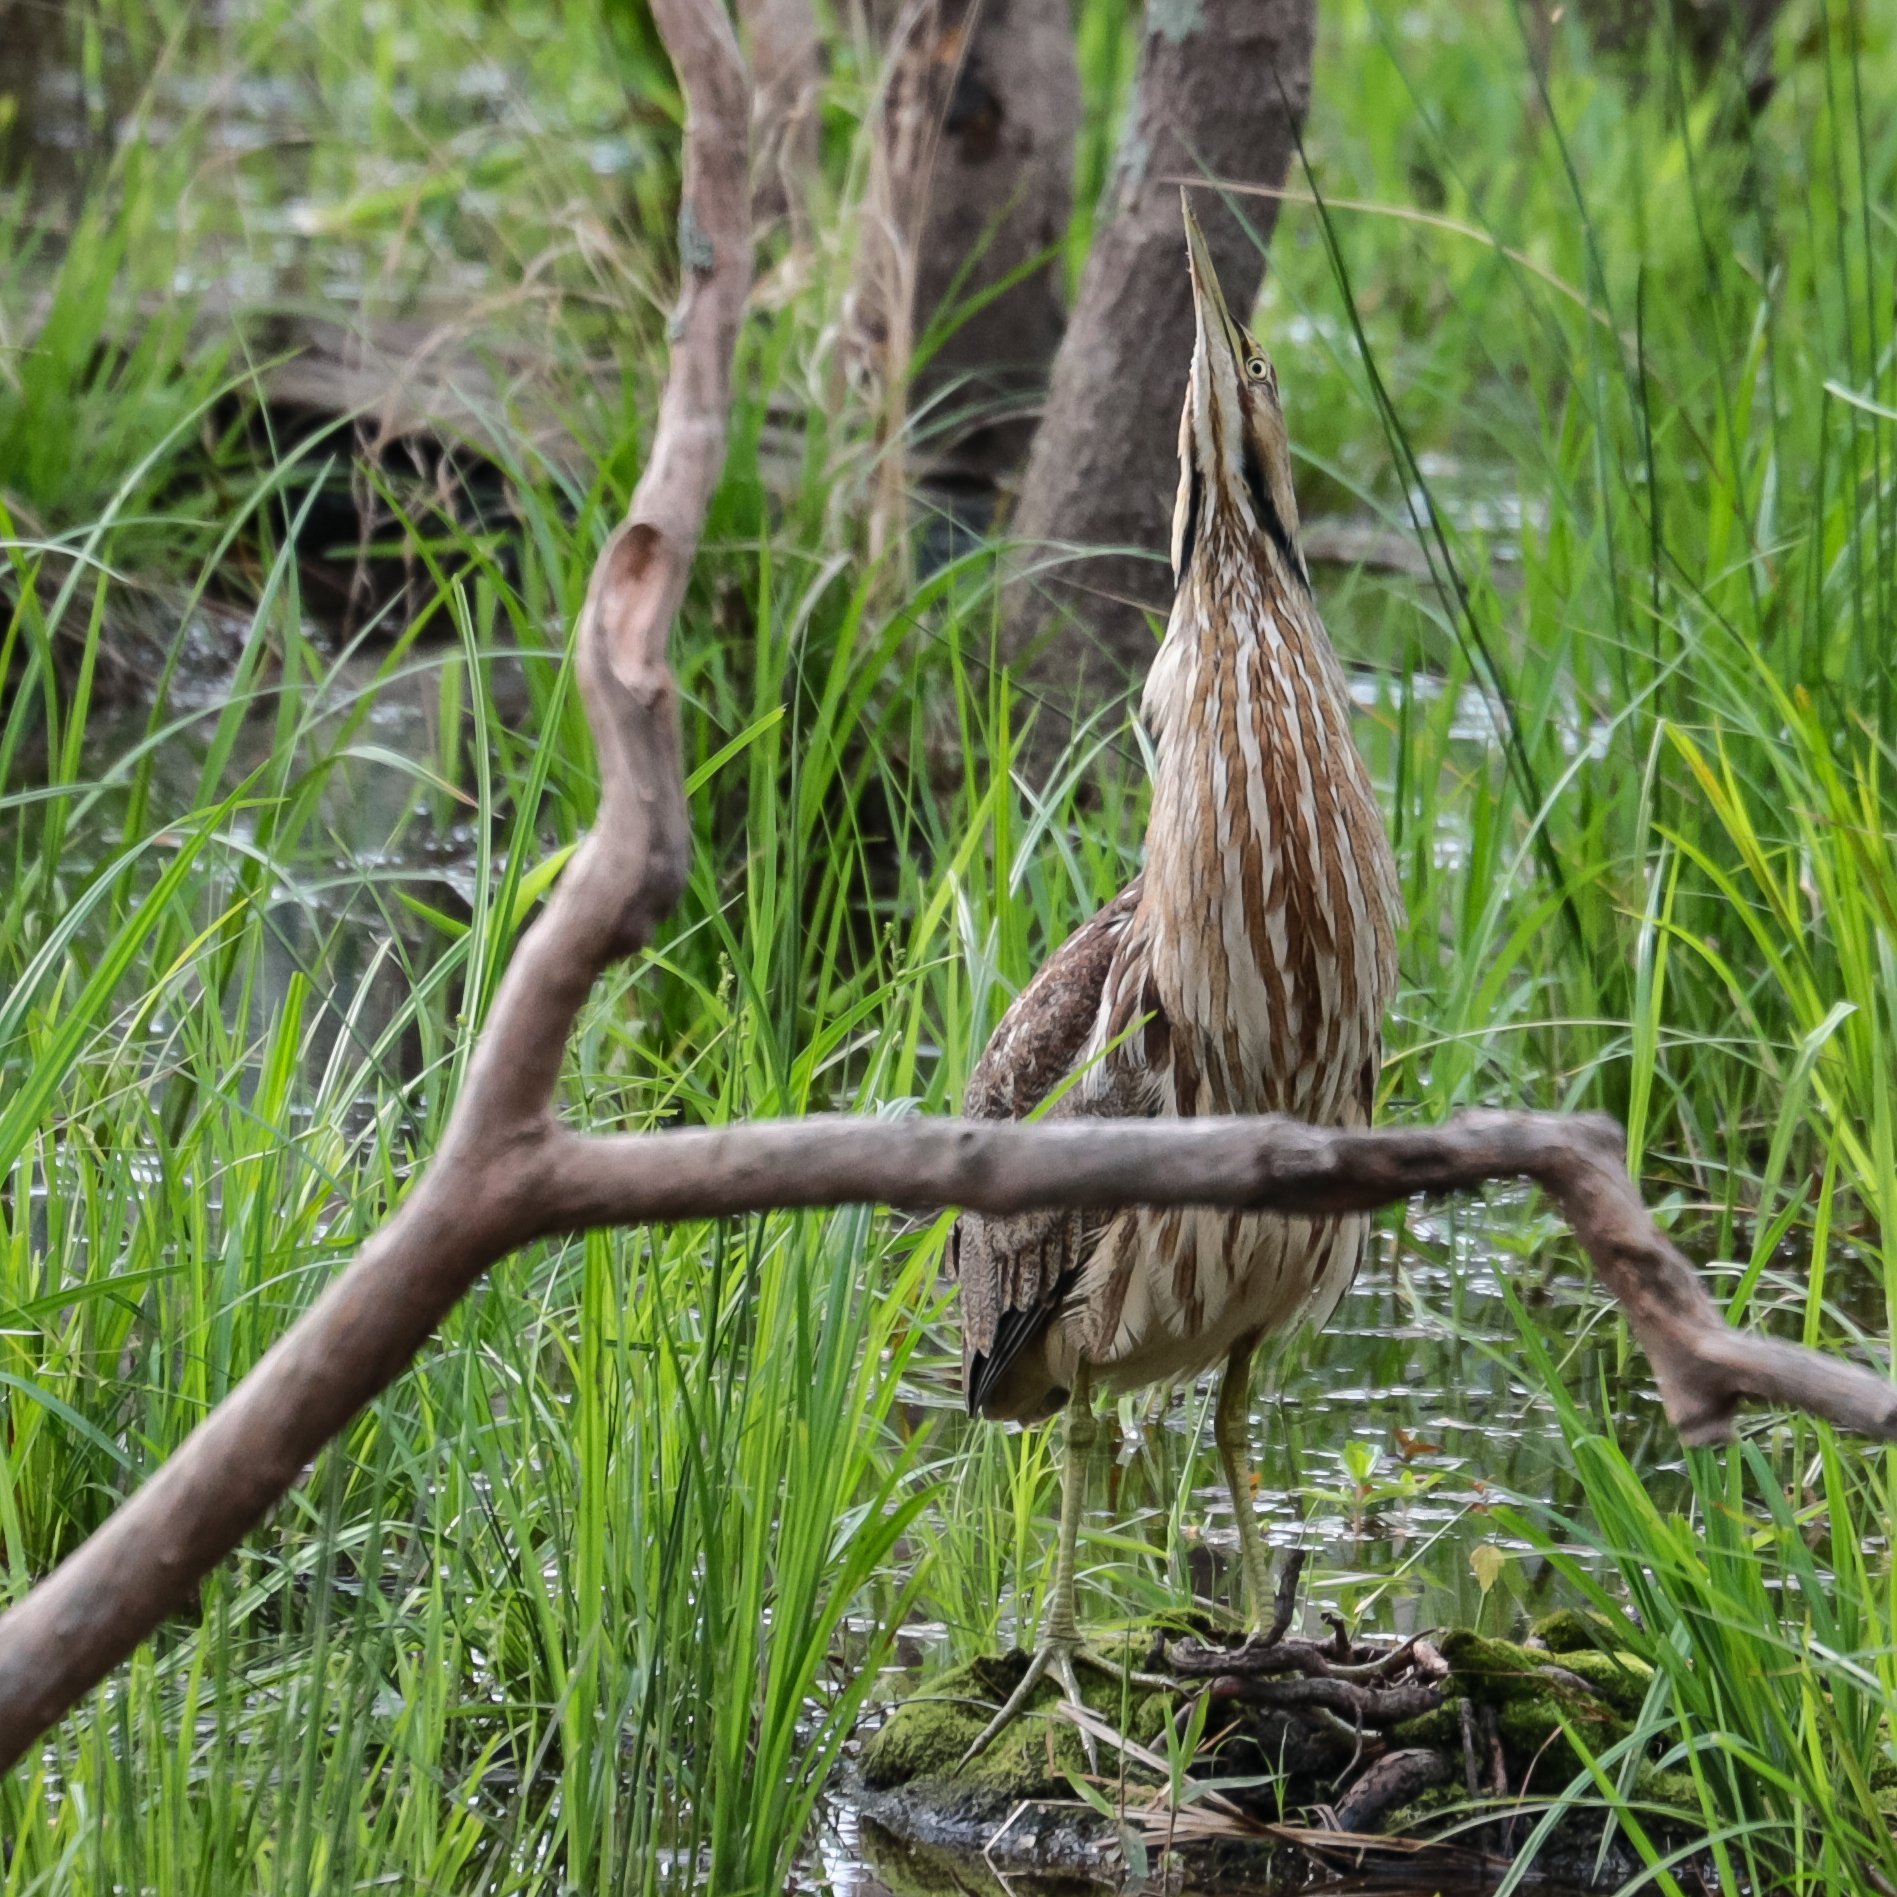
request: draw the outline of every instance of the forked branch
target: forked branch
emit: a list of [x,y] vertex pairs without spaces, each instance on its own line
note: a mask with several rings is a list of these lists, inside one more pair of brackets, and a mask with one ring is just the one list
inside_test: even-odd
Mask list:
[[1871,1371],[1728,1328],[1684,1257],[1657,1231],[1624,1170],[1619,1131],[1601,1118],[1473,1113],[1437,1128],[1334,1132],[1279,1119],[1041,1126],[831,1118],[630,1136],[580,1136],[553,1117],[558,1070],[576,1014],[605,966],[640,949],[679,897],[688,849],[675,697],[665,649],[723,457],[733,348],[750,277],[745,71],[719,0],[651,0],[688,100],[680,247],[684,284],[652,455],[624,522],[600,554],[577,631],[577,659],[603,776],[599,821],[511,960],[439,1151],[388,1224],[169,1461],[66,1562],[0,1618],[0,1768],[8,1765],[193,1594],[359,1409],[398,1377],[433,1329],[488,1265],[532,1239],[605,1226],[867,1201],[972,1207],[987,1212],[1142,1203],[1240,1206],[1302,1214],[1363,1209],[1507,1176],[1533,1179],[1559,1204],[1652,1361],[1668,1414],[1689,1442],[1721,1441],[1743,1399],[1796,1407],[1871,1436],[1897,1440],[1897,1391]]

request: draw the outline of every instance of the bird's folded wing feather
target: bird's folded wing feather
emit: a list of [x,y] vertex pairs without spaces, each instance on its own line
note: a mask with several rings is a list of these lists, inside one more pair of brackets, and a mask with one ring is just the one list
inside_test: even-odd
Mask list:
[[[973,1119],[1027,1118],[1076,1073],[1090,1051],[1105,992],[1125,949],[1142,887],[1138,879],[1070,937],[1010,1006],[972,1073],[965,1094],[965,1112]],[[1049,1211],[992,1218],[967,1213],[956,1226],[950,1250],[960,1285],[966,1391],[971,1409],[1054,1313],[1085,1260],[1105,1214]],[[1069,1088],[1044,1116],[1122,1116],[1153,1111],[1146,1087],[1104,1070]]]

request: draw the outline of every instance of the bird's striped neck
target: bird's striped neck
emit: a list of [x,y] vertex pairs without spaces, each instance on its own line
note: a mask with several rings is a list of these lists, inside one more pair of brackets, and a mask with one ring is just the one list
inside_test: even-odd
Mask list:
[[1345,1117],[1360,1093],[1394,975],[1395,874],[1374,790],[1352,736],[1348,688],[1308,592],[1286,581],[1252,534],[1202,536],[1147,687],[1146,710],[1157,739],[1157,766],[1147,840],[1144,911],[1178,987],[1167,1013],[1207,1029],[1193,1064],[1199,1097],[1185,1111],[1280,1110],[1327,1121]]

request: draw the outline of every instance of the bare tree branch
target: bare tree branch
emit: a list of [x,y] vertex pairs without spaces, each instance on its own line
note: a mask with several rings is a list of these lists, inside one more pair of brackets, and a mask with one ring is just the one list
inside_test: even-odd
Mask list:
[[1897,1389],[1870,1371],[1728,1327],[1684,1257],[1656,1230],[1624,1168],[1620,1132],[1604,1118],[1472,1113],[1441,1127],[1343,1132],[1280,1119],[1042,1125],[830,1118],[629,1136],[581,1136],[554,1118],[553,1099],[566,1040],[589,989],[609,962],[641,949],[682,888],[688,848],[675,697],[665,649],[724,453],[732,354],[751,269],[744,138],[749,99],[743,66],[719,0],[651,0],[689,102],[680,244],[684,286],[653,452],[624,523],[601,551],[577,630],[577,659],[604,780],[599,819],[504,976],[439,1151],[388,1224],[160,1471],[66,1562],[0,1618],[0,1770],[10,1764],[177,1608],[298,1480],[319,1450],[403,1368],[486,1266],[530,1240],[604,1226],[868,1201],[1011,1212],[1039,1206],[1222,1205],[1307,1213],[1359,1210],[1507,1176],[1533,1179],[1559,1204],[1652,1362],[1668,1414],[1689,1443],[1724,1441],[1742,1399],[1791,1405],[1868,1435],[1897,1440]]
[[576,633],[577,666],[601,765],[598,821],[507,969],[437,1156],[388,1225],[151,1481],[46,1581],[0,1618],[0,1767],[11,1761],[178,1606],[300,1476],[314,1452],[396,1375],[477,1275],[536,1229],[533,1157],[552,1137],[551,1099],[573,1020],[601,969],[643,946],[684,885],[689,837],[680,768],[677,706],[665,650],[724,454],[734,345],[752,273],[747,168],[748,75],[720,0],[651,0],[687,100],[679,237],[682,282],[672,357],[649,459],[624,521],[600,553]]
[[542,1232],[855,1202],[961,1206],[992,1214],[1040,1208],[1194,1203],[1307,1214],[1368,1211],[1418,1195],[1460,1191],[1497,1178],[1526,1178],[1541,1186],[1561,1210],[1652,1363],[1668,1418],[1691,1445],[1726,1441],[1737,1405],[1748,1398],[1791,1406],[1868,1435],[1897,1441],[1897,1390],[1883,1377],[1829,1356],[1728,1327],[1689,1262],[1655,1226],[1624,1167],[1622,1130],[1605,1115],[1468,1112],[1439,1127],[1325,1129],[1275,1116],[1147,1123],[868,1122],[840,1116],[648,1135],[583,1137],[560,1129],[534,1163],[545,1195]]

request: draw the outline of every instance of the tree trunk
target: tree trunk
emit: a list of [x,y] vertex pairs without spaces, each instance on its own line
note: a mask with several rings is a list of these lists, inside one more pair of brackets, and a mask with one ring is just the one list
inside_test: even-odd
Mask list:
[[[907,420],[921,449],[918,459],[946,506],[981,517],[1023,462],[1064,322],[1057,248],[1070,223],[1080,92],[1069,0],[922,0],[902,9],[886,87],[859,284],[858,310],[889,404],[892,428]],[[918,345],[930,350],[910,384],[909,370]]]
[[801,237],[807,190],[818,163],[819,106],[823,74],[822,48],[811,0],[738,0],[737,10],[754,85],[751,129],[754,216],[765,221],[787,216]]
[[[1206,175],[1275,186],[1283,182],[1309,98],[1317,0],[1149,0],[1137,93],[1025,477],[1014,531],[1030,548],[1087,548],[1053,575],[1018,582],[1009,612],[1006,648],[1050,704],[1040,720],[1042,746],[1064,740],[1071,715],[1087,716],[1144,676],[1155,646],[1146,615],[1165,615],[1171,591],[1164,556],[1176,477],[1177,427],[1194,333],[1178,178]],[[1241,200],[1257,242],[1209,188],[1194,199],[1233,309],[1243,313],[1254,301],[1276,206],[1269,198]]]
[[[1754,110],[1762,109],[1773,89],[1772,32],[1784,0],[1670,0],[1671,28],[1687,61],[1703,78],[1729,50],[1739,60],[1748,98]],[[1596,48],[1611,59],[1643,61],[1661,6],[1669,0],[1579,0],[1578,16]]]

